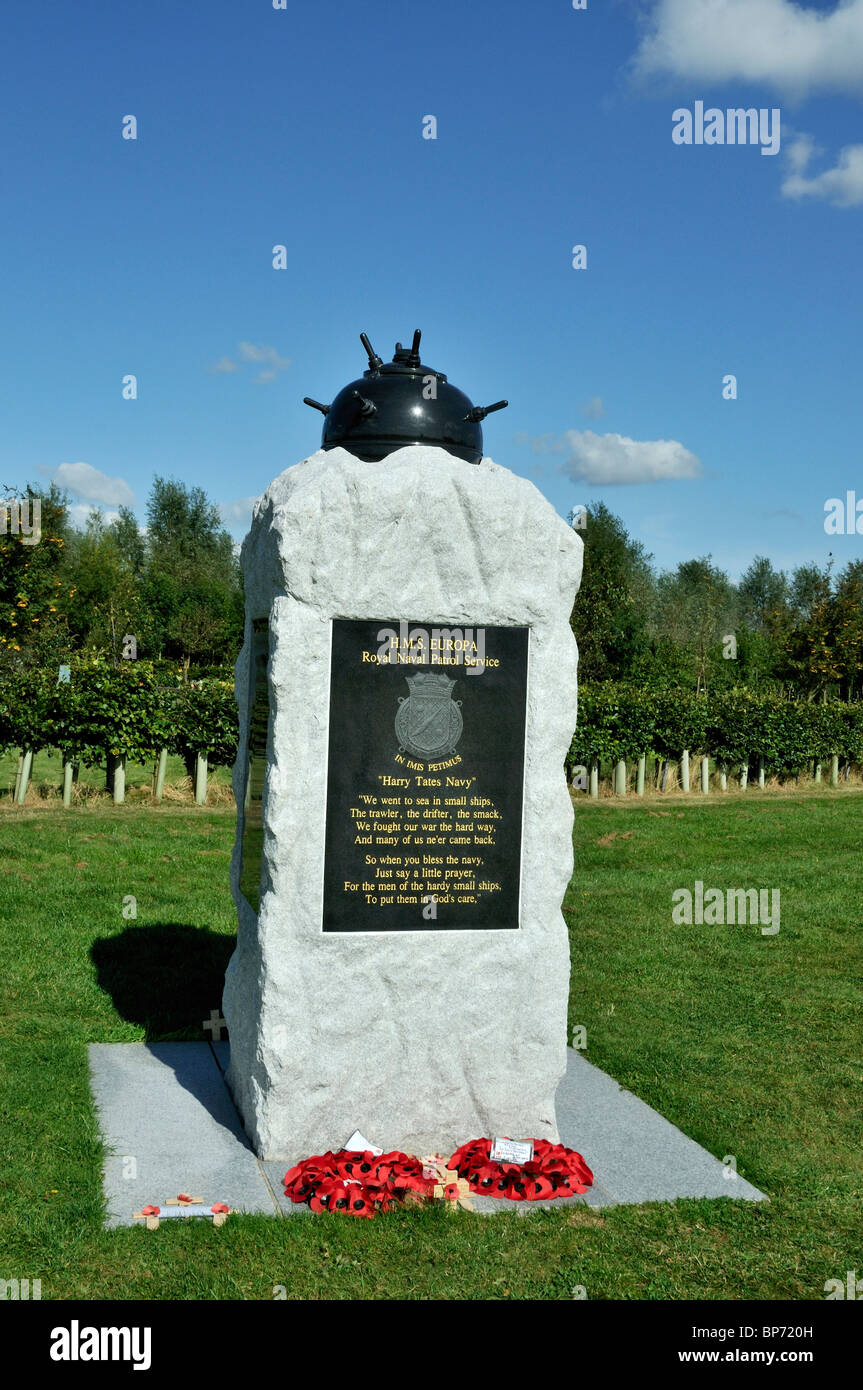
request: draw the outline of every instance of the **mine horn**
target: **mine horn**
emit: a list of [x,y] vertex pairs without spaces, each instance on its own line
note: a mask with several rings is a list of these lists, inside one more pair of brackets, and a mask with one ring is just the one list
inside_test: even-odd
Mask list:
[[366,333],[360,333],[360,339],[368,356],[370,370],[376,370],[383,364],[383,360],[374,351]]
[[484,407],[474,407],[470,410],[465,419],[472,422],[478,422],[483,420],[488,414],[508,406],[508,400],[502,400]]

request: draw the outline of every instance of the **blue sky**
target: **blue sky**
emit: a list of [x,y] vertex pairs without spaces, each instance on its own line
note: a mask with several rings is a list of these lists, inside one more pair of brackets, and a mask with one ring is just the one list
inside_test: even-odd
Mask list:
[[[360,330],[385,359],[420,326],[424,357],[480,404],[507,397],[511,406],[485,421],[486,454],[534,482],[564,516],[574,504],[605,500],[664,568],[708,552],[735,577],[760,552],[781,566],[858,556],[860,537],[824,534],[824,501],[863,488],[861,229],[863,225],[863,0],[801,5],[782,0],[591,0],[579,11],[568,0],[350,4],[220,0],[193,7],[166,0],[113,3],[7,0],[4,7],[3,166],[0,484],[56,479],[75,493],[76,515],[128,502],[141,518],[154,472],[206,488],[237,538],[244,534],[253,500],[280,471],[317,449],[322,419],[301,398],[328,400],[365,366]],[[674,144],[672,113],[703,106],[781,111],[781,150],[765,156],[758,144]],[[587,269],[572,269],[572,246],[587,246]],[[123,376],[137,376],[138,399],[122,399]],[[137,140],[122,139],[123,116],[137,117]],[[287,247],[287,269],[273,270],[272,247]],[[737,376],[737,399],[722,399],[725,375]],[[437,118],[437,139],[422,138],[426,115]]]

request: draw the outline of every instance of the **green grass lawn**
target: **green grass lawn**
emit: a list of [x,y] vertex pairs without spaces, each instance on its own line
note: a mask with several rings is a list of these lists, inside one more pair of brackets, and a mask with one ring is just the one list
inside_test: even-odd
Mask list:
[[[828,793],[800,797],[576,803],[576,871],[564,905],[572,942],[570,1025],[586,1027],[586,1055],[720,1158],[733,1154],[741,1174],[770,1195],[770,1204],[689,1200],[596,1212],[573,1208],[491,1218],[438,1208],[392,1212],[365,1223],[334,1215],[301,1220],[233,1216],[221,1230],[194,1222],[108,1232],[101,1228],[100,1143],[89,1093],[86,1051],[88,1042],[203,1037],[201,1022],[218,1003],[236,922],[227,879],[235,816],[230,808],[12,806],[0,801],[2,1205],[0,1278],[41,1278],[43,1298],[271,1299],[278,1284],[293,1298],[567,1298],[582,1284],[590,1299],[822,1299],[825,1280],[863,1269],[859,1127],[862,1072],[859,870],[863,797]],[[778,935],[762,936],[758,927],[674,926],[671,892],[698,879],[710,887],[779,887],[782,918]],[[126,896],[137,899],[137,919],[122,916]]]

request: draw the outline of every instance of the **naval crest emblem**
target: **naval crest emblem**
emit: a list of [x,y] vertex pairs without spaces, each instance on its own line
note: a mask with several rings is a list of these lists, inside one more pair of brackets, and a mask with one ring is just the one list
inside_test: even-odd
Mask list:
[[453,701],[452,692],[456,682],[442,673],[418,673],[405,678],[410,690],[409,698],[399,697],[399,706],[395,719],[395,729],[401,751],[406,751],[429,762],[437,761],[453,753],[463,730],[463,720],[459,701]]

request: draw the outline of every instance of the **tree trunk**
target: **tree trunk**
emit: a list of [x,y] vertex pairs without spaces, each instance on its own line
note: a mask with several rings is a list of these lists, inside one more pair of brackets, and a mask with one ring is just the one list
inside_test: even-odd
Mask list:
[[195,787],[195,800],[197,804],[205,804],[206,800],[207,786],[207,771],[208,767],[207,752],[197,753],[196,764]]
[[168,753],[168,749],[163,747],[159,753],[155,771],[154,782],[154,795],[157,802],[162,801]]
[[23,804],[25,800],[28,788],[32,766],[33,758],[33,750],[29,748],[23,750],[23,755],[19,781],[15,799],[18,804]]
[[63,765],[63,790],[62,797],[64,807],[68,808],[71,804],[71,800],[73,780],[73,763],[64,758]]

